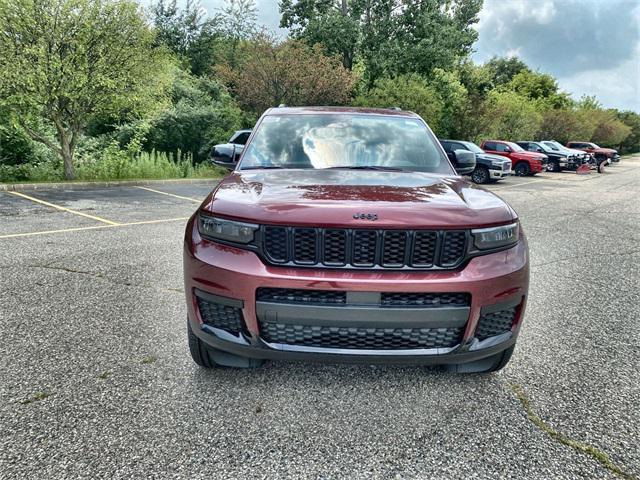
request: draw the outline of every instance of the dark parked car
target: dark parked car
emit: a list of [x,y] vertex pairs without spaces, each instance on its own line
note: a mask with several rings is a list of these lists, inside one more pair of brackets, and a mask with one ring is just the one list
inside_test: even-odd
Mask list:
[[248,129],[244,130],[238,130],[233,134],[228,143],[215,145],[212,149],[211,154],[212,162],[215,157],[217,160],[213,162],[220,166],[234,168],[243,151],[245,145],[252,131],[253,130]]
[[589,165],[590,168],[595,169],[597,166],[595,159],[592,155],[584,151],[565,147],[565,146],[554,140],[543,140],[545,141],[539,142],[553,151],[577,157],[578,161],[574,168],[570,162],[566,168],[575,170],[582,165]]
[[456,153],[457,150],[471,151],[476,154],[476,167],[470,176],[473,181],[478,184],[485,184],[491,181],[497,181],[510,175],[511,173],[511,161],[503,157],[486,153],[479,147],[472,142],[446,139],[447,140],[439,140],[455,168],[457,164]]
[[542,142],[524,141],[518,141],[517,144],[527,151],[532,152],[544,153],[548,158],[547,171],[558,172],[563,171],[563,169],[576,170],[583,162],[582,158],[577,154],[572,153],[568,151],[563,151],[555,150]]
[[312,360],[338,362],[443,364],[458,372],[490,372],[502,368],[510,359],[522,324],[529,284],[529,259],[527,243],[515,211],[496,195],[469,183],[458,174],[470,174],[475,168],[475,154],[460,150],[456,172],[429,127],[416,113],[395,110],[318,107],[270,109],[260,118],[237,166],[209,195],[187,223],[184,241],[184,270],[189,348],[194,362],[204,367],[225,366],[244,367],[259,366],[264,359]]

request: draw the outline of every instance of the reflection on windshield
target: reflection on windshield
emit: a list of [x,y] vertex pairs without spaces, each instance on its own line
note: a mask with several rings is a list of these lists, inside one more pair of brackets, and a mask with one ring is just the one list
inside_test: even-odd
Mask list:
[[240,169],[281,167],[286,168],[352,168],[377,167],[449,174],[453,172],[446,158],[436,146],[434,139],[422,122],[417,119],[376,115],[342,114],[298,114],[266,116],[261,123],[241,162]]
[[512,142],[506,142],[511,148],[513,152],[521,152],[525,151],[524,149],[517,144]]
[[464,144],[471,152],[476,153],[485,153],[480,147],[475,144],[471,142],[464,142]]

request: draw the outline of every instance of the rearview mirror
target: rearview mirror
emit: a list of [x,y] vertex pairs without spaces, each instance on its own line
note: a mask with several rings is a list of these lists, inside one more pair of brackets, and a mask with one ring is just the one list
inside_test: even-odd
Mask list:
[[454,167],[456,171],[459,175],[468,175],[472,173],[475,169],[476,165],[476,156],[473,152],[465,150],[460,149],[454,151],[455,163]]
[[211,153],[212,161],[215,165],[220,166],[229,170],[234,170],[237,162],[236,153],[236,145],[232,144],[220,144],[214,146]]

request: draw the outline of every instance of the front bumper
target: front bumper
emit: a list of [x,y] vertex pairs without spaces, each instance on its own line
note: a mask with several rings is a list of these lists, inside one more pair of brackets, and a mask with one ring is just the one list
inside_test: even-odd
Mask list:
[[508,177],[511,173],[511,169],[510,168],[506,170],[500,169],[489,169],[490,178],[493,179],[500,179]]
[[[433,272],[379,271],[340,271],[267,266],[252,252],[204,240],[199,235],[192,219],[188,225],[184,251],[185,288],[189,319],[193,331],[203,342],[215,348],[237,355],[256,358],[342,362],[439,364],[469,362],[492,355],[513,345],[519,332],[526,302],[529,278],[528,253],[524,236],[516,246],[508,250],[471,259],[462,270]],[[380,349],[374,348],[329,348],[273,342],[266,339],[261,327],[268,318],[285,324],[289,322],[364,328],[413,327],[436,328],[455,327],[462,329],[458,344],[443,348]],[[365,300],[377,292],[467,292],[472,300],[464,309],[410,309],[403,311],[381,310]],[[345,291],[353,298],[364,299],[363,304],[336,308],[265,304],[255,298],[258,288],[267,288],[332,291]],[[237,306],[241,311],[243,330],[237,334],[232,334],[204,323],[199,308],[197,295],[216,296]],[[505,305],[518,307],[518,315],[510,331],[480,340],[474,335],[482,313]]]

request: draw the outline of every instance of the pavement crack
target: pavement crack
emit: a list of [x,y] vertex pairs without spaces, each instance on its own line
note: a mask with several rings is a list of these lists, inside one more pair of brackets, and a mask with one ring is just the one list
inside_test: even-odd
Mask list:
[[[129,286],[154,289],[158,289],[158,287],[150,284],[143,284],[117,280],[97,272],[85,271],[63,266],[56,266],[52,264],[30,264],[32,265],[25,265],[30,268],[40,268],[66,272],[75,274],[88,275],[97,278],[99,278],[116,285],[131,287]],[[160,287],[161,290],[176,292],[182,294],[184,293],[182,289],[167,287],[164,288]]]
[[514,383],[510,383],[510,387],[526,413],[528,420],[545,433],[552,439],[562,444],[570,447],[579,452],[590,456],[600,463],[603,467],[620,477],[626,480],[638,480],[637,476],[625,471],[611,460],[609,456],[603,451],[592,445],[575,440],[564,434],[558,431],[539,417],[534,410],[531,401],[524,390],[520,385]]

